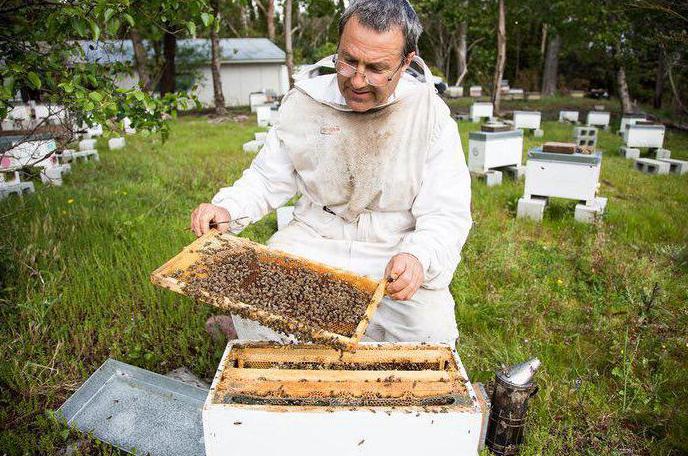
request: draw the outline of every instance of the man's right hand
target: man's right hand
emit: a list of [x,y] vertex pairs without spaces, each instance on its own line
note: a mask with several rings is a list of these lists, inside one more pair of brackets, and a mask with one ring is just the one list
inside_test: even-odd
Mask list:
[[200,205],[191,213],[191,230],[199,237],[205,234],[210,230],[211,224],[221,232],[226,232],[229,228],[231,224],[227,223],[231,220],[229,212],[224,208],[210,204],[205,203]]

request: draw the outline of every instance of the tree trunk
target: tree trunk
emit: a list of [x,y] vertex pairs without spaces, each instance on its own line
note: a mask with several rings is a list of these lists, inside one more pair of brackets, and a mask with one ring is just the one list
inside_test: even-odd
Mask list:
[[210,31],[211,47],[211,70],[213,83],[215,110],[215,114],[219,116],[223,116],[227,114],[224,97],[222,89],[221,74],[221,62],[220,64],[221,54],[220,45],[216,23],[220,20],[219,7],[219,0],[213,0],[211,4],[212,6],[215,18],[215,22],[212,26]]
[[163,96],[168,93],[172,93],[176,91],[176,84],[175,79],[176,73],[175,62],[177,38],[173,33],[165,32],[163,42],[164,67],[161,82],[160,92]]
[[292,35],[292,0],[286,0],[284,8],[284,26],[285,40],[286,60],[286,64],[288,72],[289,85],[290,89],[293,87],[293,58]]
[[658,51],[659,51],[658,63],[656,75],[655,90],[654,96],[653,103],[654,108],[658,109],[662,107],[662,99],[664,87],[665,71],[665,53],[664,49],[661,46]]
[[617,71],[617,78],[618,90],[621,103],[622,113],[631,113],[633,109],[628,87],[626,79],[626,75],[624,66],[620,65]]
[[269,39],[274,42],[275,40],[275,0],[268,0],[268,3],[266,15],[268,36]]
[[147,92],[151,90],[151,78],[147,66],[147,60],[148,62],[146,51],[140,33],[136,28],[132,27],[130,30],[130,36],[134,53],[136,69],[139,77],[139,85],[143,90]]
[[499,0],[498,30],[497,31],[497,58],[493,82],[492,99],[494,106],[494,111],[497,116],[500,112],[500,101],[501,97],[500,90],[501,82],[503,75],[506,59],[506,38],[505,15],[505,7],[504,0]]
[[542,96],[552,96],[557,92],[558,70],[558,58],[561,45],[561,36],[556,32],[550,39],[547,49],[545,59],[542,82]]
[[460,86],[467,72],[467,25],[466,21],[459,24],[458,33],[458,42],[455,48],[457,63],[457,76],[456,85]]

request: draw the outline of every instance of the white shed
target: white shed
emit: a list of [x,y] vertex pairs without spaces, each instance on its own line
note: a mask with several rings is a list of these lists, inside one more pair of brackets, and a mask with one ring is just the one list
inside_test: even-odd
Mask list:
[[[229,106],[249,106],[249,95],[253,92],[268,91],[277,96],[284,95],[288,89],[288,79],[286,65],[286,56],[283,50],[266,38],[229,38],[220,40],[221,56],[221,77],[225,103]],[[186,76],[191,79],[188,85],[195,88],[194,92],[203,106],[214,106],[214,95],[210,62],[211,50],[210,41],[206,39],[179,39],[177,43],[176,65],[179,72],[186,68],[191,68],[191,74]],[[104,64],[115,62],[133,62],[133,48],[130,40],[112,40],[102,42],[84,41],[80,43],[85,52],[87,60],[100,62]],[[118,75],[117,84],[124,88],[130,88],[138,83],[138,76],[132,66],[131,73]],[[149,53],[153,57],[152,48],[148,42],[143,42]]]

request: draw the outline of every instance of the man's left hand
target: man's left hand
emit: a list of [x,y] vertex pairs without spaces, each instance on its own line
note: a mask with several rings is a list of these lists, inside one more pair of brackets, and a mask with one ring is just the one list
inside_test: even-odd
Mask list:
[[401,301],[410,299],[416,292],[424,281],[424,275],[423,268],[419,260],[414,256],[407,253],[400,253],[391,258],[385,270],[385,276],[390,282],[387,286],[386,291],[390,298]]

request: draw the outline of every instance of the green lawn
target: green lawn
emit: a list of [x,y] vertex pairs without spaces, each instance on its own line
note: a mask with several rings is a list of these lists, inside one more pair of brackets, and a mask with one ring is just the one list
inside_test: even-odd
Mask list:
[[[584,225],[573,222],[573,201],[553,200],[541,224],[515,219],[515,207],[524,185],[507,180],[501,187],[487,189],[478,179],[473,182],[475,224],[451,286],[456,302],[456,317],[461,333],[459,352],[472,380],[487,382],[501,363],[513,363],[538,355],[545,366],[538,375],[540,390],[532,404],[525,454],[683,454],[688,448],[688,176],[647,176],[632,170],[631,163],[615,155],[621,139],[603,131],[599,146],[605,151],[600,194],[609,198],[608,211],[601,225]],[[163,145],[157,137],[129,136],[127,149],[110,152],[100,140],[101,163],[75,166],[62,188],[39,188],[36,195],[0,202],[0,279],[0,454],[54,453],[79,437],[50,419],[50,415],[108,356],[160,373],[186,365],[202,378],[212,378],[224,346],[204,333],[204,322],[214,311],[209,307],[152,286],[147,276],[194,238],[187,229],[189,213],[198,202],[207,201],[220,186],[233,182],[252,159],[241,151],[241,144],[252,137],[255,123],[210,125],[205,118],[187,118],[174,123],[170,140]],[[688,158],[688,136],[669,131],[666,142],[674,157]],[[276,228],[274,213],[243,234],[264,242]],[[545,139],[568,140],[572,127],[546,121]],[[92,454],[111,453],[110,449],[94,443],[82,451]],[[462,122],[461,133],[467,150],[467,132],[478,126]],[[529,136],[527,146],[537,143]]]

